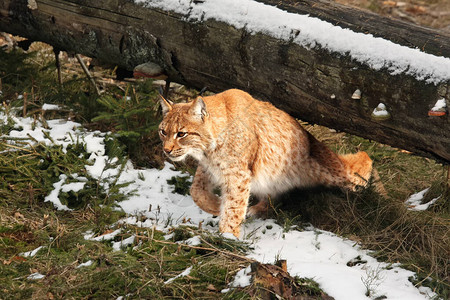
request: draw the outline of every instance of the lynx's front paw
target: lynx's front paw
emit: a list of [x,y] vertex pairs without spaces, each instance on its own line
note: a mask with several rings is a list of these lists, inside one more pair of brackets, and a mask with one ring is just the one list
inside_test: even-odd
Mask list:
[[240,236],[240,224],[236,226],[236,225],[228,223],[220,222],[219,225],[219,231],[222,233],[229,233],[233,234],[236,238],[239,238]]

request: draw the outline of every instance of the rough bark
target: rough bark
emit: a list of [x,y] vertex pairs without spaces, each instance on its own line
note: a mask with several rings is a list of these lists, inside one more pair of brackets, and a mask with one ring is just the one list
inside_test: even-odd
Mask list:
[[[227,24],[213,20],[201,22],[188,22],[180,15],[156,9],[144,8],[130,1],[122,0],[89,1],[85,0],[36,0],[37,9],[29,9],[26,0],[3,0],[0,4],[0,30],[49,43],[59,49],[83,54],[106,62],[113,63],[130,70],[139,64],[150,61],[161,65],[172,81],[199,88],[207,85],[211,91],[220,91],[230,88],[240,88],[263,100],[268,100],[295,116],[303,120],[324,125],[404,149],[448,163],[450,159],[450,121],[448,114],[442,117],[428,117],[427,112],[439,98],[450,99],[449,81],[436,86],[405,75],[392,76],[386,71],[376,71],[354,61],[348,56],[331,53],[322,48],[306,49],[294,43],[278,40],[265,34],[250,34],[244,29],[237,29]],[[314,8],[309,1],[284,1],[283,8],[295,12],[307,12],[357,31],[369,31],[402,44],[420,47],[431,53],[450,56],[449,36],[444,33],[350,9],[346,9],[320,0]],[[393,117],[384,121],[371,120],[370,113],[381,102],[385,103]],[[351,100],[351,95],[358,87],[362,92],[361,100]],[[270,0],[259,0],[268,3],[276,3]]]

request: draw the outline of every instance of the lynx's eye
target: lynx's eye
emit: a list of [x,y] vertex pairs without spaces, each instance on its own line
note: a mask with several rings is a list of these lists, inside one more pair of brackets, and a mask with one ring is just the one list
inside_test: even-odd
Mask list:
[[181,132],[181,131],[177,133],[177,136],[178,138],[182,138],[186,137],[188,133],[186,132]]
[[160,131],[160,134],[165,137],[167,134],[162,128]]

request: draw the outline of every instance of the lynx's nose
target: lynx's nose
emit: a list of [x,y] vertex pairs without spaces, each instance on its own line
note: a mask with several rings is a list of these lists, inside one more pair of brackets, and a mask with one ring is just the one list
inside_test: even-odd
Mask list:
[[168,148],[164,147],[163,152],[164,150],[165,154],[169,155],[172,151],[174,149],[172,148]]

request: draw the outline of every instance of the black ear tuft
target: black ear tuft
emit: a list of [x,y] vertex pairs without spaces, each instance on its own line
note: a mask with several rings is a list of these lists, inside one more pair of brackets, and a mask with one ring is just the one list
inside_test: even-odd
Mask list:
[[200,90],[199,95],[199,96],[203,96],[201,95],[207,90],[207,86],[205,86]]
[[163,115],[164,116],[170,111],[172,110],[173,102],[169,100],[168,100],[161,94],[159,95],[161,108],[162,109]]

